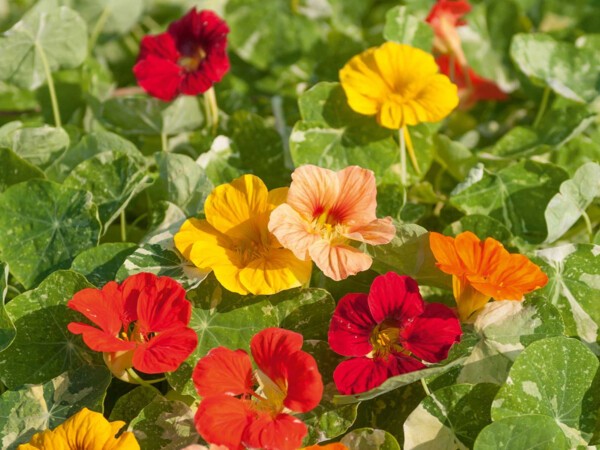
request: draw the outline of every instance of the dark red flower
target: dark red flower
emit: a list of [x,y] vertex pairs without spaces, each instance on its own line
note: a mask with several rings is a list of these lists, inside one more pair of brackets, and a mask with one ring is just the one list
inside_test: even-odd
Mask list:
[[459,35],[456,28],[467,23],[461,18],[471,11],[471,5],[465,0],[438,0],[431,9],[425,21],[430,24],[434,31],[434,49],[438,52],[444,54],[453,54],[462,66],[466,66],[466,59],[463,52]]
[[287,411],[302,413],[310,411],[318,405],[323,393],[323,384],[316,362],[312,356],[301,350],[303,339],[301,334],[277,328],[268,328],[256,334],[250,343],[251,353],[258,368],[254,374],[250,358],[244,350],[233,351],[223,347],[215,348],[198,361],[192,376],[197,391],[203,398],[195,417],[197,431],[208,443],[226,446],[230,449],[255,448],[270,450],[294,450],[300,447],[307,430],[304,423]]
[[226,51],[227,41],[226,37],[229,32],[228,26],[220,17],[210,10],[197,11],[194,7],[181,19],[171,23],[166,33],[146,36],[142,39],[139,57],[133,69],[139,85],[151,95],[168,102],[180,94],[197,95],[206,91],[215,83],[220,81],[229,69],[229,61]]
[[453,343],[459,341],[462,331],[458,319],[449,307],[437,303],[426,304],[421,297],[417,283],[410,277],[389,272],[374,279],[369,294],[348,294],[339,301],[331,321],[328,338],[332,350],[344,356],[351,357],[338,365],[334,372],[334,380],[339,391],[343,394],[355,394],[367,391],[378,386],[390,377],[418,370],[426,367],[421,361],[438,362],[446,358]]
[[129,277],[119,286],[116,282],[109,282],[102,289],[88,288],[78,291],[66,306],[81,313],[99,328],[84,323],[74,322],[68,324],[68,330],[75,334],[81,334],[86,345],[93,350],[103,352],[105,361],[115,376],[131,382],[126,370],[132,367],[142,372],[152,374],[173,371],[193,352],[197,344],[197,334],[188,326],[191,315],[191,303],[185,299],[185,290],[175,281],[168,277],[159,277],[150,273],[141,273]]
[[460,109],[467,109],[473,106],[479,101],[492,100],[501,101],[505,100],[509,97],[496,85],[494,81],[480,76],[471,68],[467,68],[466,74],[456,59],[454,62],[454,68],[451,72],[450,65],[451,58],[445,54],[435,59],[441,72],[450,77],[452,82],[456,84],[458,88],[458,93],[460,100]]

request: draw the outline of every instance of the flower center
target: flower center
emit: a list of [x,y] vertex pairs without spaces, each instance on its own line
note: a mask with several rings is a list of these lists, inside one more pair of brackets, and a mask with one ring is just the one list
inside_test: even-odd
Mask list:
[[315,211],[311,225],[313,232],[320,235],[324,239],[328,241],[333,245],[344,244],[348,243],[349,240],[343,236],[347,227],[343,224],[341,222],[334,213],[322,209]]
[[386,320],[375,327],[371,333],[370,342],[373,348],[372,352],[368,356],[372,358],[376,357],[380,358],[384,358],[393,353],[400,353],[411,354],[407,350],[403,348],[400,342],[400,336],[402,329],[398,327],[396,322],[391,320]]
[[267,413],[274,417],[281,413],[284,409],[283,403],[287,395],[287,384],[283,381],[278,383],[273,381],[265,374],[261,370],[256,370],[256,378],[259,384],[258,392],[253,397],[254,401],[252,404],[252,408],[257,411]]
[[235,247],[235,249],[239,256],[242,264],[244,266],[257,259],[264,258],[269,251],[267,245],[251,240],[245,240]]
[[187,72],[193,72],[197,70],[201,63],[206,57],[206,53],[200,45],[197,50],[190,55],[182,56],[178,61],[178,65],[183,68]]

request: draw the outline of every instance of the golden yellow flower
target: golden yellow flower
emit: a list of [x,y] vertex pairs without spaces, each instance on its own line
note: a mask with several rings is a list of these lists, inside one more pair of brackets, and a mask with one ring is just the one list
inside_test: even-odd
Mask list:
[[422,122],[436,122],[447,116],[458,104],[457,87],[444,75],[438,73],[438,67],[432,55],[421,50],[410,46],[392,42],[388,42],[378,47],[369,49],[354,57],[340,70],[339,77],[351,108],[358,113],[366,115],[376,115],[379,125],[392,129],[400,129],[407,125],[415,125]]
[[242,294],[266,295],[301,286],[309,281],[312,267],[311,261],[301,261],[289,250],[285,249],[268,229],[269,217],[274,208],[286,201],[288,188],[275,189],[269,192],[261,179],[253,175],[244,175],[230,183],[216,187],[206,200],[204,207],[206,221],[192,218],[186,221],[174,238],[176,247],[183,255],[199,268],[207,270],[213,270],[218,281],[228,290]]
[[114,437],[126,423],[121,421],[110,422],[101,414],[84,408],[53,430],[47,430],[35,434],[29,443],[20,445],[17,450],[139,450],[140,446],[132,432],[123,432],[118,438]]

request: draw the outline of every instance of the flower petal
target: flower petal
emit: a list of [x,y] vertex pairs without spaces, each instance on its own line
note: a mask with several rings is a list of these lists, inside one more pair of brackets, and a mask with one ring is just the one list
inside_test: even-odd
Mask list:
[[263,230],[257,226],[255,218],[265,212],[268,207],[268,190],[261,179],[253,175],[243,175],[230,183],[217,186],[208,197],[205,202],[204,209],[207,221],[218,231],[235,240],[260,242]]
[[239,279],[242,285],[251,293],[257,295],[269,295],[306,284],[310,279],[312,267],[311,260],[305,261],[297,259],[290,250],[272,248],[261,257],[250,262],[239,272]]
[[130,350],[136,347],[135,343],[122,340],[115,336],[84,323],[71,322],[67,326],[69,331],[74,334],[81,334],[84,342],[91,350],[102,352],[113,352]]
[[434,232],[429,232],[430,248],[436,260],[436,265],[445,273],[460,276],[464,274],[466,270],[465,266],[460,258],[456,249],[454,238]]
[[279,374],[275,372],[272,362],[277,356],[286,356],[301,350],[303,343],[303,337],[301,334],[280,328],[272,327],[263,330],[252,337],[250,344],[251,353],[255,362],[262,372],[263,372],[275,382]]
[[341,298],[337,305],[332,317],[328,334],[328,341],[332,350],[341,355],[346,356],[364,356],[372,351],[372,346],[369,340],[371,334],[377,323],[373,318],[368,306],[368,297],[366,294],[350,293]]
[[179,93],[179,89],[182,78],[181,69],[176,63],[169,60],[160,58],[151,54],[145,58],[137,62],[133,69],[133,71],[139,85],[150,95],[164,101],[172,101]]
[[490,299],[490,296],[477,290],[470,282],[466,276],[459,277],[454,275],[452,276],[453,286],[453,292],[457,307],[458,315],[462,323],[470,323],[474,321],[476,317],[475,313],[484,307]]
[[196,365],[193,372],[192,377],[194,384],[199,395],[203,397],[207,397],[213,395],[222,394],[234,396],[242,394],[248,394],[253,392],[253,384],[252,367],[250,359],[247,353],[242,350],[233,351],[224,347],[218,347],[209,351],[207,355],[201,358]]
[[390,377],[422,369],[424,365],[416,359],[394,354],[387,359],[360,357],[346,360],[340,363],[335,370],[333,376],[338,391],[345,395],[357,394],[362,393],[379,386]]
[[391,217],[385,217],[387,218],[374,220],[365,225],[355,226],[349,228],[348,232],[344,234],[346,238],[357,241],[373,245],[380,245],[389,243],[394,238],[396,231],[392,221]]
[[338,245],[331,245],[328,241],[321,239],[313,244],[309,249],[310,257],[323,272],[327,276],[335,281],[339,281],[350,276],[369,269],[373,261],[370,256],[353,247],[344,244]]
[[287,203],[305,219],[309,222],[316,218],[333,207],[339,195],[339,178],[336,172],[312,165],[304,165],[297,168],[292,174],[292,181],[287,198]]
[[190,328],[173,328],[162,332],[150,339],[147,343],[139,345],[134,352],[133,363],[134,368],[142,372],[150,374],[168,372],[176,370],[195,349],[198,342],[198,338],[195,332]]
[[67,303],[68,307],[82,314],[93,323],[97,325],[110,336],[117,336],[120,332],[123,326],[123,299],[119,292],[117,283],[111,281],[105,285],[102,289],[88,288],[78,291]]
[[376,220],[376,182],[374,173],[370,170],[362,168],[358,166],[350,166],[336,173],[339,180],[339,192],[335,204],[333,205],[329,214],[335,218],[338,222],[353,225],[366,224]]
[[213,395],[205,398],[201,401],[194,419],[195,425],[198,432],[204,440],[212,444],[223,445],[232,450],[241,450],[244,448],[241,443],[243,434],[250,422],[252,413],[245,402],[236,398],[226,395]]
[[406,326],[402,332],[401,336],[403,347],[410,351],[419,358],[428,362],[438,362],[446,359],[451,346],[460,340],[462,332],[459,320],[451,309],[445,305],[436,303],[431,303],[426,306],[425,311]]
[[308,431],[306,425],[298,419],[288,414],[279,414],[274,418],[267,414],[263,413],[258,415],[247,427],[243,437],[244,444],[250,448],[257,448],[268,450],[296,450],[301,446],[302,442]]
[[287,382],[287,394],[284,401],[284,405],[292,411],[302,413],[307,412],[315,408],[321,401],[323,394],[323,381],[316,362],[313,356],[303,351],[298,351],[282,359],[281,364],[281,371]]
[[314,232],[309,221],[305,220],[301,215],[288,204],[282,204],[273,210],[270,216],[269,225],[269,230],[276,237],[283,247],[292,251],[297,258],[303,260],[309,259],[309,249],[311,245],[320,239],[320,235]]
[[380,323],[387,319],[393,319],[402,324],[423,313],[425,306],[424,302],[420,294],[418,285],[415,280],[407,276],[401,276],[393,272],[389,272],[384,275],[377,276],[374,280],[371,286],[368,298],[369,306],[372,316],[377,323]]

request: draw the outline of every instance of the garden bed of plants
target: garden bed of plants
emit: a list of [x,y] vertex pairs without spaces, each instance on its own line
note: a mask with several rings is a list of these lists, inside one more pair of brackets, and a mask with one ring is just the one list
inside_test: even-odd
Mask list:
[[127,449],[382,449],[566,450],[600,445],[600,2],[585,0],[0,0],[0,449],[96,448]]

